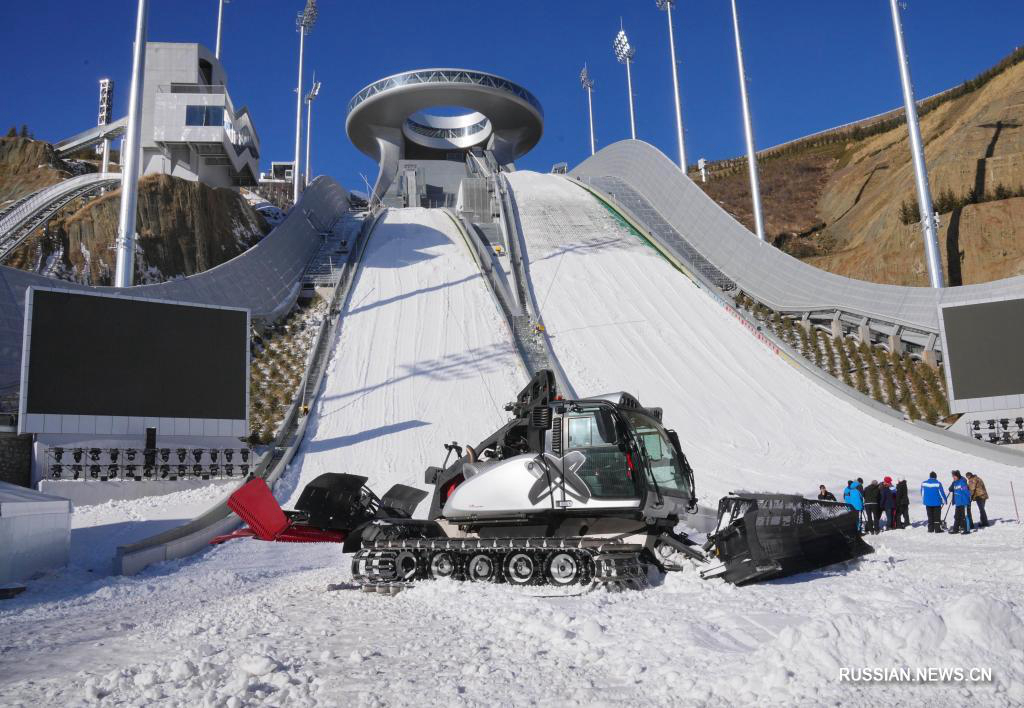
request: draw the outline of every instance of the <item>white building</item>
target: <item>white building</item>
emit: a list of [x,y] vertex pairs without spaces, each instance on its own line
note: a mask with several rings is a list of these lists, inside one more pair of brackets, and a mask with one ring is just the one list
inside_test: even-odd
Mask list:
[[246,107],[236,110],[226,87],[227,76],[222,66],[210,50],[199,44],[151,42],[147,45],[142,113],[141,142],[144,174],[166,174],[219,187],[251,186],[256,184],[259,165],[259,140]]

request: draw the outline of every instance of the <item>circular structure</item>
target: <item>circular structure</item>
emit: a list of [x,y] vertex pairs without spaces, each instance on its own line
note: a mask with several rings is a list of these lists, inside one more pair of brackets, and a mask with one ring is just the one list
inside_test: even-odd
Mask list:
[[[452,154],[478,147],[490,150],[499,164],[509,164],[533,148],[543,134],[543,110],[538,100],[526,89],[504,78],[484,72],[461,69],[423,69],[393,75],[371,83],[356,94],[349,102],[346,129],[347,136],[361,152],[378,161],[380,172],[374,191],[380,197],[397,174],[399,159],[446,160]],[[459,115],[441,115],[436,112],[438,107],[459,106]]]

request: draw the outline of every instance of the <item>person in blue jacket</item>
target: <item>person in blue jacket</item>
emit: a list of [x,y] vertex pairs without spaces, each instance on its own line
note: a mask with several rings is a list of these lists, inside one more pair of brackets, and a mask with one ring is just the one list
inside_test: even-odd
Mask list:
[[947,499],[942,483],[938,481],[936,473],[932,471],[927,479],[921,485],[921,492],[922,502],[926,508],[928,521],[928,533],[941,533],[941,510]]
[[971,495],[969,486],[958,470],[952,470],[953,481],[949,488],[955,509],[954,526],[949,533],[956,533],[969,534],[970,530],[969,507],[971,503]]
[[846,504],[858,512],[858,525],[857,523],[858,532],[861,532],[861,513],[864,507],[863,500],[863,495],[861,490],[854,481],[850,480],[843,492],[843,499]]

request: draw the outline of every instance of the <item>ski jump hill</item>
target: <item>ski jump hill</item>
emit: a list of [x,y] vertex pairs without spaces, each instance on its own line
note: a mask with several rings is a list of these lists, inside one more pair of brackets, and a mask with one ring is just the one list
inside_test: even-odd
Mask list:
[[[504,408],[542,361],[579,395],[625,390],[664,410],[665,426],[676,429],[694,469],[699,497],[710,502],[735,489],[814,495],[822,482],[837,495],[851,477],[909,479],[914,520],[921,520],[915,488],[930,471],[976,471],[989,487],[994,528],[963,538],[911,530],[872,538],[876,553],[852,565],[742,589],[676,572],[652,590],[618,596],[529,593],[504,586],[428,582],[391,599],[349,591],[350,570],[339,546],[277,544],[240,540],[143,570],[149,562],[189,555],[164,553],[176,539],[174,530],[121,555],[148,554],[137,576],[100,577],[76,567],[0,610],[0,632],[25,651],[0,653],[0,690],[15,702],[72,702],[106,697],[124,702],[217,703],[233,696],[279,704],[367,704],[592,702],[750,704],[767,695],[776,704],[870,703],[870,688],[836,682],[841,666],[945,666],[952,654],[963,667],[993,667],[990,681],[959,686],[957,697],[999,706],[1024,703],[1024,669],[1014,657],[1024,648],[1022,532],[1011,520],[1010,483],[1021,478],[1024,456],[895,417],[816,375],[734,309],[728,294],[741,291],[781,312],[799,313],[904,340],[922,356],[936,348],[938,303],[1024,291],[1024,278],[940,291],[871,285],[817,271],[762,243],[715,205],[654,147],[633,140],[608,146],[565,176],[515,170],[489,150],[467,155],[464,182],[433,184],[423,151],[404,154],[394,131],[377,156],[389,174],[377,184],[381,206],[355,244],[322,349],[322,372],[311,381],[310,412],[293,438],[274,490],[284,507],[292,506],[305,485],[324,471],[362,474],[376,491],[397,483],[423,487],[423,470],[444,460],[443,442],[474,443],[504,422]],[[314,221],[322,210],[338,217],[341,189],[326,179],[314,184],[297,208]],[[413,132],[428,142],[449,131],[485,130],[480,119],[448,127],[423,114]],[[886,696],[910,705],[942,703],[942,698],[922,699],[919,685],[888,684]],[[88,512],[99,526],[140,511],[127,504]],[[305,237],[301,258],[314,251],[315,233],[297,212],[288,219]],[[279,273],[268,313],[291,294]],[[9,288],[25,287],[3,270]]]

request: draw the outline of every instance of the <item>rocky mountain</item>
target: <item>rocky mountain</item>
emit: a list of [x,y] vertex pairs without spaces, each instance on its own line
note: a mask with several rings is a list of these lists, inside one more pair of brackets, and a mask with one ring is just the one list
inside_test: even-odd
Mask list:
[[[163,175],[150,175],[139,181],[137,229],[136,283],[151,283],[202,272],[241,254],[268,233],[271,227],[239,194],[229,189],[215,189],[203,184]],[[8,259],[8,265],[82,283],[108,285],[112,283],[115,264],[114,246],[120,205],[120,189],[85,203],[77,202],[22,244]]]
[[[907,285],[927,285],[906,125],[899,111],[762,152],[759,161],[767,234],[778,247],[821,268],[862,280]],[[940,213],[940,241],[948,284],[978,283],[1024,273],[1024,47],[974,79],[926,101],[921,108],[921,125],[936,210]],[[747,171],[742,159],[711,164],[709,181],[702,185],[710,196],[751,229],[753,224]]]
[[26,195],[67,178],[75,172],[74,168],[58,158],[51,144],[29,138],[17,137],[0,138],[0,207],[5,202],[18,199]]

